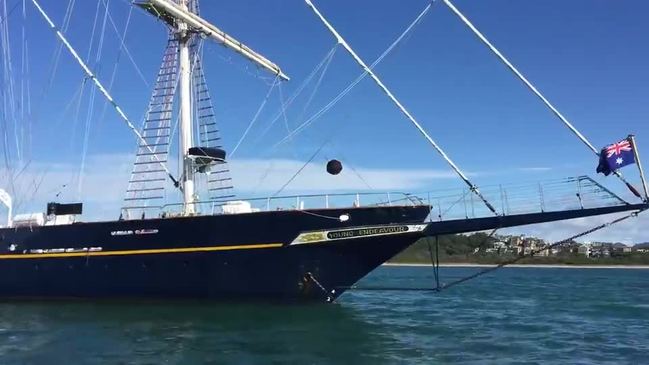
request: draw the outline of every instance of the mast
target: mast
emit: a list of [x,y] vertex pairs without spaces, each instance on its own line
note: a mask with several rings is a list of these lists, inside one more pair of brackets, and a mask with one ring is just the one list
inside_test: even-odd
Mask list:
[[[196,164],[189,152],[190,148],[198,147],[193,139],[192,90],[193,70],[202,76],[202,70],[193,68],[191,57],[191,49],[192,38],[196,35],[215,41],[234,51],[263,69],[276,75],[283,80],[289,80],[288,76],[283,73],[280,67],[233,37],[227,34],[195,13],[196,6],[190,6],[190,0],[142,0],[134,3],[170,26],[178,41],[179,83],[179,147],[182,160],[182,168],[183,172],[180,182],[183,192],[183,215],[193,215],[197,213],[195,188],[196,174]],[[205,136],[200,141],[201,143],[208,142],[212,137]],[[197,112],[197,119],[210,117]],[[219,179],[209,180],[208,182],[218,182]],[[197,97],[198,102],[202,99]]]
[[[189,45],[191,38],[187,23],[181,20],[177,20],[177,34],[179,45],[180,87],[179,101],[180,109],[179,145],[182,161],[183,170],[182,179],[184,207],[183,211],[184,215],[192,215],[196,213],[195,204],[194,178],[193,163],[189,156],[189,150],[193,145],[193,128],[191,101],[191,63],[190,58]],[[180,0],[180,8],[184,11],[189,12],[188,0]]]

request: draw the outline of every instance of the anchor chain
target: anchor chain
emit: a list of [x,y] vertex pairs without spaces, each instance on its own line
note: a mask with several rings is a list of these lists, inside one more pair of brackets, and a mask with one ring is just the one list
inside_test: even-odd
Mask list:
[[330,292],[317,280],[311,272],[307,272],[304,277],[310,280],[318,286],[320,290],[324,293],[326,297],[326,301],[329,303],[333,301],[334,299],[331,295],[331,294],[335,294],[335,289],[334,289]]
[[428,247],[428,251],[433,269],[434,276],[436,287],[435,285],[435,290],[439,290],[440,286],[439,263],[439,236],[435,236],[435,254],[433,254],[430,241],[430,237],[426,236],[426,242]]
[[[439,235],[435,235],[435,252],[434,256],[431,248],[430,239],[427,235],[426,239],[430,258],[433,269],[435,284],[434,291],[440,291],[445,287],[440,284],[440,278],[439,269],[440,265],[439,260]],[[499,226],[493,229],[480,243],[477,247],[481,247],[491,239],[493,238],[496,233],[501,227]]]

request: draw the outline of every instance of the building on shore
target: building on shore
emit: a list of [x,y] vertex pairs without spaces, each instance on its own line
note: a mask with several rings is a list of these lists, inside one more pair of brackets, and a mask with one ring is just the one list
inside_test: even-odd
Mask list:
[[578,254],[584,255],[586,257],[591,257],[592,249],[592,247],[590,243],[584,243],[578,247]]
[[637,244],[632,247],[632,251],[634,252],[643,253],[649,253],[649,242],[647,243],[643,243]]
[[611,253],[614,254],[620,254],[631,253],[633,248],[622,243],[615,243],[611,245]]

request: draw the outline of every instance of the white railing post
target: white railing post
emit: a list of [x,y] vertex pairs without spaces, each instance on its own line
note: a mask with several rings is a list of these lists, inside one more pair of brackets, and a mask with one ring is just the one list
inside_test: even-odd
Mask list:
[[475,210],[473,196],[471,193],[470,198],[471,210],[472,214],[472,218],[475,218]]
[[329,206],[329,197],[327,193],[325,196],[325,208],[327,208],[328,210]]
[[584,209],[584,207],[582,199],[582,195],[581,180],[579,177],[577,180],[577,188],[578,190],[576,194],[580,205],[581,210],[582,209]]
[[541,211],[543,212],[545,211],[544,200],[544,196],[542,186],[540,182],[538,184],[540,197]]

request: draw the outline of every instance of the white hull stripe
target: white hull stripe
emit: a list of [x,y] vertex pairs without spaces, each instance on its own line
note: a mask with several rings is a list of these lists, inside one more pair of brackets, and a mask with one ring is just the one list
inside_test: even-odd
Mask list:
[[331,241],[346,240],[358,238],[377,237],[404,234],[409,234],[421,232],[426,228],[427,224],[418,224],[416,225],[388,225],[343,229],[305,232],[300,234],[292,241],[290,245],[296,245],[318,243]]

